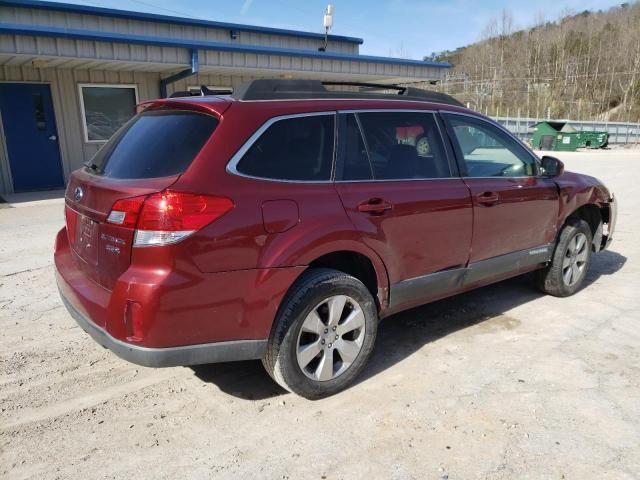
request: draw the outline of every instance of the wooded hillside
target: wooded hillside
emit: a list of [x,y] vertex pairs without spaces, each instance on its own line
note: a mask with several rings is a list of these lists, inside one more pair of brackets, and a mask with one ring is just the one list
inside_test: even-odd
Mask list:
[[511,13],[505,11],[487,26],[480,42],[450,52],[434,53],[424,58],[451,62],[455,67],[437,89],[452,94],[475,109],[496,116],[523,116],[579,119],[583,120],[640,121],[640,1],[597,12],[586,11],[576,14],[567,15],[556,21],[548,22],[539,19],[531,29],[515,31]]

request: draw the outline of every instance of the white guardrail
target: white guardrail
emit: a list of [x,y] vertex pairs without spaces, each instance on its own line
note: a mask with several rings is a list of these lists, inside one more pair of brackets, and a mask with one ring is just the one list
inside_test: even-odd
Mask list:
[[636,123],[594,121],[564,120],[540,118],[502,117],[493,117],[493,119],[500,123],[521,139],[528,142],[531,138],[533,133],[531,126],[537,123],[545,121],[560,122],[566,122],[572,127],[579,131],[605,131],[609,132],[609,144],[640,144],[640,122]]

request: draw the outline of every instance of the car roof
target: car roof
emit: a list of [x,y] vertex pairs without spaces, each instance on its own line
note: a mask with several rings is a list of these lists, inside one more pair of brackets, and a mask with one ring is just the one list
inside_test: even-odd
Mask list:
[[[233,92],[231,97],[240,101],[257,100],[286,100],[358,98],[364,99],[413,100],[453,105],[462,107],[463,104],[450,95],[439,92],[398,85],[340,81],[261,79],[247,82]],[[203,93],[207,92],[203,88]]]
[[320,104],[326,109],[369,108],[374,105],[378,108],[389,109],[410,108],[422,110],[443,109],[449,107],[453,110],[461,109],[468,111],[463,104],[453,97],[444,93],[404,86],[356,82],[305,80],[261,79],[248,82],[239,87],[231,94],[230,90],[211,90],[203,85],[197,95],[187,92],[177,92],[169,99],[155,101],[156,108],[161,108],[161,105],[192,105],[199,109],[203,108],[219,114],[233,103],[248,103],[258,102],[266,104],[265,107],[280,105],[286,105],[293,110],[301,110],[295,106],[303,105],[315,111]]
[[164,109],[186,109],[199,111],[221,117],[233,105],[237,106],[233,111],[243,111],[260,112],[268,116],[279,116],[283,115],[331,111],[372,110],[403,110],[446,111],[463,113],[485,118],[482,114],[466,108],[448,104],[404,99],[366,98],[330,98],[296,99],[252,100],[240,100],[227,96],[209,96],[205,97],[192,97],[161,99],[145,102],[138,105],[138,112],[149,109],[153,110]]

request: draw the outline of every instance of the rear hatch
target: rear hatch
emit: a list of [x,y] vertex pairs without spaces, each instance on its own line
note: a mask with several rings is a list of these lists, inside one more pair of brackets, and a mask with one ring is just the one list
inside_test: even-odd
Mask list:
[[84,168],[73,173],[66,191],[65,212],[68,237],[78,267],[91,279],[106,289],[111,290],[117,279],[130,265],[135,228],[106,222],[113,206],[119,200],[159,192],[173,184],[192,162],[218,125],[218,120],[215,116],[198,111],[165,109],[148,109],[137,115],[109,140]]

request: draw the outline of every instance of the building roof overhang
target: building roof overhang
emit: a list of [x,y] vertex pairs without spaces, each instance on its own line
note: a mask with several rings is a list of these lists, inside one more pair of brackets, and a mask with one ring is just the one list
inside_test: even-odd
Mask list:
[[73,29],[40,25],[32,25],[9,23],[0,23],[0,34],[7,34],[96,41],[166,47],[170,47],[244,53],[274,55],[280,55],[292,57],[302,57],[316,59],[361,62],[367,62],[396,65],[406,65],[437,68],[451,68],[450,64],[446,63],[355,54],[349,54],[337,52],[326,52],[255,45],[207,41],[184,40],[175,38],[157,37],[94,31],[81,29]]
[[[250,25],[222,22],[192,18],[131,11],[92,6],[36,0],[0,0],[0,6],[5,6],[40,9],[44,10],[94,15],[106,17],[156,22],[180,25],[212,28],[254,33],[323,40],[324,34],[319,33]],[[328,39],[332,41],[362,44],[364,39],[355,37],[335,35],[329,35]]]

